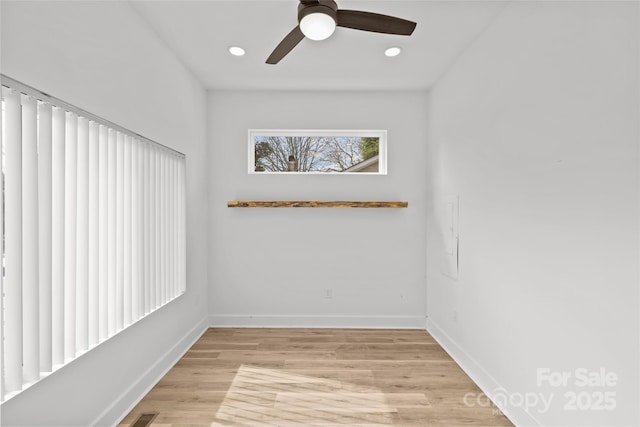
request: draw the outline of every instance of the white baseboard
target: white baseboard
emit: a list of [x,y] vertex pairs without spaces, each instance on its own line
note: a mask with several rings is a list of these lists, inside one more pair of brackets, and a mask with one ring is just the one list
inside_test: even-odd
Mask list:
[[302,315],[210,315],[209,320],[209,327],[243,327],[302,328],[331,328],[386,329],[424,329],[425,320],[424,316],[352,316]]
[[186,352],[200,337],[208,327],[206,316],[198,323],[160,359],[146,370],[130,387],[121,394],[119,398],[102,413],[96,419],[91,425],[96,426],[114,426],[122,420],[142,399],[153,387],[180,359]]
[[508,391],[503,387],[478,363],[469,355],[450,337],[436,324],[429,317],[426,323],[428,331],[433,337],[465,372],[478,386],[482,391],[500,410],[516,426],[541,426],[542,424],[520,406],[505,406],[503,403],[504,397],[509,395]]

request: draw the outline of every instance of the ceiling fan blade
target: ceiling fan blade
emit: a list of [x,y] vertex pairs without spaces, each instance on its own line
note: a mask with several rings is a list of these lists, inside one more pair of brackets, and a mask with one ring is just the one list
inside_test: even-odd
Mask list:
[[359,30],[389,34],[404,35],[411,35],[416,27],[416,23],[411,21],[391,16],[369,12],[349,10],[337,10],[337,16],[338,20],[337,25],[343,27]]
[[278,45],[274,50],[266,61],[267,64],[276,64],[283,58],[298,44],[304,39],[304,35],[301,30],[299,26],[296,26]]

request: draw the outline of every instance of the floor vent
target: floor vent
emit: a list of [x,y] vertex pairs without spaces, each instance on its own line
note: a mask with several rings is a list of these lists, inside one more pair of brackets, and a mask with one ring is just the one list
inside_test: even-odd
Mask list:
[[153,421],[157,416],[160,413],[156,412],[148,412],[140,415],[140,417],[129,427],[146,427],[150,426]]

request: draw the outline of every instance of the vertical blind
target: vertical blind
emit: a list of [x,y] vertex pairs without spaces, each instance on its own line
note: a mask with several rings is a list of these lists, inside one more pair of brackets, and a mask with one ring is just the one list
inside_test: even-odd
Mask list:
[[56,99],[2,76],[2,104],[1,139],[2,157],[0,222],[2,273],[0,279],[2,302],[0,309],[0,402],[7,399],[185,292],[185,160],[183,155]]

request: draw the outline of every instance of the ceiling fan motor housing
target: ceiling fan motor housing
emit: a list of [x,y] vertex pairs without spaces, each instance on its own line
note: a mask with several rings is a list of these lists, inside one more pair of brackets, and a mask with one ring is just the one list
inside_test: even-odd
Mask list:
[[298,22],[301,22],[304,17],[311,14],[316,13],[321,13],[330,16],[337,24],[337,5],[335,1],[322,1],[321,3],[317,3],[307,4],[301,2],[298,6]]

